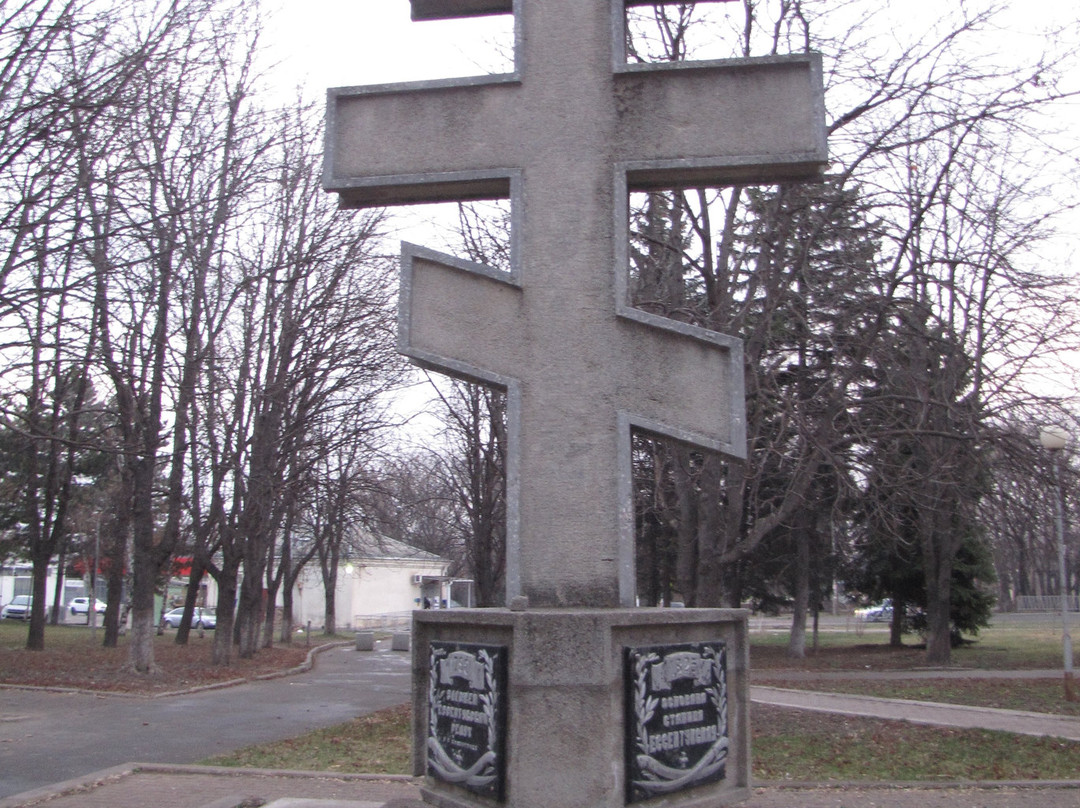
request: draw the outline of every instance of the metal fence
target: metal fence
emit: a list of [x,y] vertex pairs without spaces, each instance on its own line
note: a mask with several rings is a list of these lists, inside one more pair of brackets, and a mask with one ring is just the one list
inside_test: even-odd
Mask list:
[[[1037,596],[1030,595],[1026,596],[1015,596],[1016,610],[1020,612],[1060,612],[1062,608],[1062,597],[1057,595],[1043,595]],[[1069,611],[1080,611],[1080,595],[1072,595],[1067,598]]]

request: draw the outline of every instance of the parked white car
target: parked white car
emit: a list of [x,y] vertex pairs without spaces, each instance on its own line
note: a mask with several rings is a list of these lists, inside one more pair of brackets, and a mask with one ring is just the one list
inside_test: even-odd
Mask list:
[[[87,615],[89,611],[90,598],[86,597],[78,597],[71,600],[68,605],[72,615]],[[95,604],[94,609],[96,614],[102,614],[106,611],[107,605],[103,600],[95,599]]]

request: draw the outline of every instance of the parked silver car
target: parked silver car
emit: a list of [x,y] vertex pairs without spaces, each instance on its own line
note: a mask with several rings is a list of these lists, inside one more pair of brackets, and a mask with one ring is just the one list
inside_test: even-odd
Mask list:
[[854,613],[856,618],[864,622],[888,622],[892,620],[893,609],[891,599],[886,599],[882,603],[864,608],[856,609]]
[[[216,614],[214,610],[200,607],[195,607],[192,617],[192,627],[197,628],[212,629],[216,629]],[[164,615],[163,620],[165,625],[171,628],[177,628],[180,624],[184,610],[182,607],[171,610]]]
[[32,596],[26,595],[19,595],[14,597],[11,601],[0,610],[0,618],[8,619],[29,620],[32,606]]

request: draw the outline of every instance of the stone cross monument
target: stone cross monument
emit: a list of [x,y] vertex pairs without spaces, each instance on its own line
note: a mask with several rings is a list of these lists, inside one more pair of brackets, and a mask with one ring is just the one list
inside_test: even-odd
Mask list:
[[[741,343],[733,338],[644,313],[627,305],[628,193],[634,190],[807,179],[819,176],[827,162],[820,58],[813,54],[707,62],[626,64],[624,8],[642,0],[411,0],[414,20],[515,13],[515,71],[508,75],[330,90],[324,184],[351,207],[508,197],[511,201],[511,270],[506,273],[406,244],[403,251],[398,347],[420,364],[508,390],[507,593],[513,612],[418,614],[414,629],[417,770],[429,774],[432,801],[445,805],[583,806],[614,805],[675,793],[746,796],[745,710],[741,703],[744,615],[692,609],[681,615],[636,609],[629,435],[634,428],[737,457],[745,456]],[[666,704],[720,703],[720,680],[738,710],[723,705],[722,745],[715,730],[721,711],[679,713],[671,721],[701,725],[676,733],[650,734],[646,707],[618,718],[628,694],[654,686],[698,689]],[[627,760],[625,783],[610,782],[614,757]],[[568,753],[543,747],[554,731]],[[664,677],[683,664],[701,676]]]

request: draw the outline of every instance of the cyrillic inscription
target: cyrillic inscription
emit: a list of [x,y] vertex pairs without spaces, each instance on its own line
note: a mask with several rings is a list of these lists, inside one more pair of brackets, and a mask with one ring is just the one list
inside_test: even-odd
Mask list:
[[631,803],[724,779],[729,746],[727,722],[726,650],[724,641],[626,649],[625,676],[627,693],[626,802]]
[[505,769],[505,692],[507,651],[505,647],[433,641],[430,645],[429,696],[429,726],[427,744],[427,771],[430,776],[464,787],[473,792],[501,801],[504,797]]

